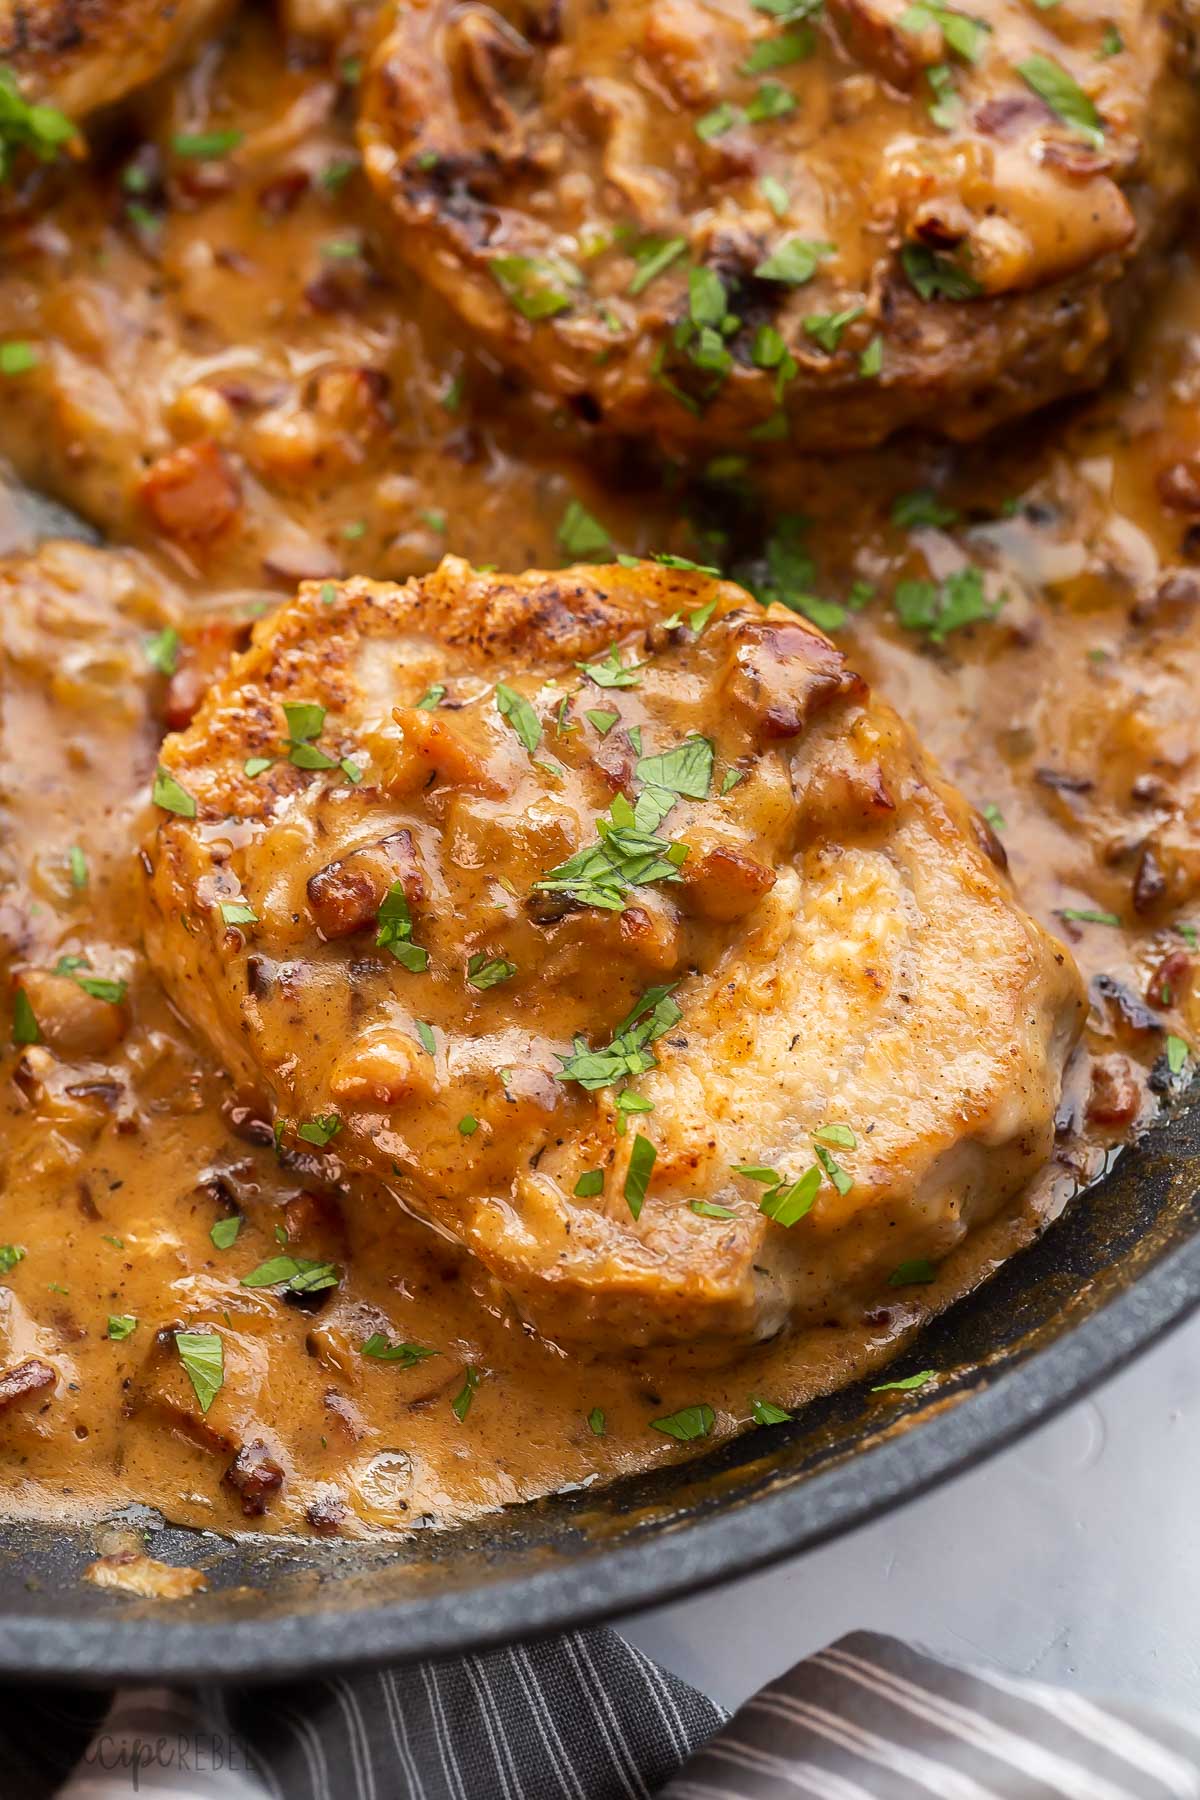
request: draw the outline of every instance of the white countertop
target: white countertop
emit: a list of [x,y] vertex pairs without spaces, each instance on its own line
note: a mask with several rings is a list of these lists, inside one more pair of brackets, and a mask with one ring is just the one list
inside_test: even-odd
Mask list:
[[906,1507],[818,1551],[716,1591],[644,1615],[619,1627],[631,1641],[727,1706],[733,1706],[792,1663],[855,1627],[885,1630],[947,1656],[1086,1690],[1200,1711],[1200,1320],[1198,1315],[1090,1398],[1008,1450]]

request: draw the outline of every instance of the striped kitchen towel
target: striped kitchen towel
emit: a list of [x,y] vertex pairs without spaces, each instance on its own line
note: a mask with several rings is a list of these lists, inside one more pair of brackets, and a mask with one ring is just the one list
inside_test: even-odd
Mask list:
[[[101,1717],[89,1698],[13,1691],[0,1706],[0,1794],[20,1800],[111,1800],[130,1793],[166,1800],[482,1800],[841,1800],[1200,1800],[1200,1725],[1144,1708],[1091,1701],[1058,1688],[952,1666],[893,1639],[860,1632],[805,1660],[725,1719],[714,1705],[609,1632],[599,1631],[449,1661],[275,1688],[121,1693]],[[64,1788],[57,1784],[73,1759],[80,1758]]]

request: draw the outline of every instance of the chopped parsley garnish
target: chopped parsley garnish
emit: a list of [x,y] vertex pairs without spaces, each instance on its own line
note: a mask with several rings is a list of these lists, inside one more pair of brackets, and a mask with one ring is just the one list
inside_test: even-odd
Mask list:
[[386,948],[399,963],[410,972],[421,973],[428,968],[429,950],[412,942],[413,922],[410,908],[402,881],[396,881],[391,885],[380,906],[377,921],[378,927],[376,941],[377,947]]
[[310,770],[332,769],[338,766],[338,759],[317,748],[313,740],[319,737],[324,728],[326,709],[316,702],[292,702],[283,705],[289,740],[289,759],[295,766]]
[[252,924],[258,922],[258,916],[250,905],[244,901],[222,901],[219,908],[223,922],[228,925]]
[[639,1218],[657,1156],[656,1147],[641,1134],[636,1134],[632,1147],[624,1185],[624,1196],[634,1221]]
[[1058,908],[1060,918],[1071,922],[1100,924],[1113,927],[1119,927],[1121,923],[1120,916],[1113,912],[1097,908],[1068,908]]
[[342,1127],[342,1121],[337,1114],[332,1113],[325,1115],[317,1115],[312,1119],[304,1122],[297,1128],[297,1136],[304,1141],[318,1147],[324,1147],[335,1137]]
[[937,1271],[933,1263],[926,1259],[920,1258],[906,1261],[897,1266],[888,1277],[888,1285],[895,1288],[911,1285],[922,1285],[930,1283],[935,1280]]
[[956,510],[943,504],[930,489],[917,489],[897,497],[891,508],[891,519],[893,524],[904,530],[947,527],[957,522],[959,515]]
[[[649,559],[661,566],[669,569],[694,572],[713,577],[720,576],[720,570],[713,566],[701,564],[691,559],[671,553],[653,553]],[[616,559],[623,567],[636,568],[643,559],[623,554]]]
[[640,294],[687,250],[686,240],[681,237],[664,240],[652,237],[646,239],[631,251],[639,267],[629,283],[627,291],[632,297]]
[[[591,906],[610,911],[623,911],[628,889],[653,882],[678,879],[678,870],[688,856],[688,846],[670,842],[637,825],[637,814],[621,794],[612,805],[610,820],[597,819],[600,842],[582,849],[532,884],[535,892],[559,893],[578,906]],[[666,813],[656,812],[655,817],[661,819]]]
[[812,1167],[794,1183],[781,1182],[765,1194],[760,1204],[760,1210],[765,1216],[786,1228],[791,1228],[803,1218],[811,1209],[821,1184],[821,1169]]
[[202,1412],[206,1415],[222,1387],[224,1379],[223,1356],[223,1342],[218,1334],[211,1332],[175,1332],[174,1337],[180,1360],[194,1391]]
[[1176,1035],[1169,1034],[1166,1040],[1165,1049],[1169,1071],[1172,1076],[1177,1076],[1182,1073],[1190,1054],[1189,1047],[1185,1041]]
[[611,553],[612,545],[608,532],[577,500],[572,498],[559,524],[557,533],[558,543],[565,553],[574,558],[587,559],[607,556]]
[[996,832],[1006,829],[1006,820],[999,807],[994,802],[988,802],[981,809],[981,815],[988,825]]
[[807,315],[803,321],[803,329],[821,347],[831,354],[837,352],[843,331],[863,313],[864,309],[860,304],[839,312]]
[[755,277],[776,281],[794,286],[804,285],[813,279],[822,260],[834,254],[837,247],[828,243],[796,237],[785,241],[766,259],[754,269]]
[[156,671],[168,677],[175,673],[178,665],[180,642],[178,631],[173,627],[167,626],[157,633],[145,638],[144,647],[147,660]]
[[787,214],[790,204],[790,197],[787,190],[775,176],[766,175],[759,181],[759,189],[765,201],[777,218],[783,218]]
[[79,972],[88,969],[87,959],[78,955],[65,955],[60,957],[54,968],[53,974],[71,979],[89,996],[108,1004],[120,1004],[125,999],[128,983],[123,979],[112,979]]
[[912,1391],[922,1387],[935,1377],[937,1372],[933,1370],[925,1370],[909,1377],[875,1385],[871,1388],[870,1392],[905,1391]]
[[25,1247],[10,1243],[0,1245],[0,1273],[9,1273],[27,1254]]
[[41,1033],[32,1004],[23,988],[18,987],[15,992],[13,1006],[12,1041],[14,1045],[20,1046],[40,1043]]
[[373,1332],[362,1344],[362,1354],[374,1360],[398,1364],[404,1369],[412,1368],[424,1360],[439,1354],[435,1349],[412,1342],[392,1343],[383,1333]]
[[597,1196],[603,1192],[605,1181],[604,1169],[598,1168],[581,1173],[573,1189],[574,1197],[588,1198]]
[[1097,55],[1102,60],[1122,53],[1125,47],[1121,34],[1117,27],[1110,24],[1105,29]]
[[1040,97],[1062,122],[1074,129],[1095,149],[1103,148],[1104,141],[1103,122],[1093,101],[1068,72],[1052,59],[1039,53],[1016,65],[1018,72],[1029,87]]
[[588,1426],[593,1435],[599,1437],[606,1435],[606,1416],[603,1409],[595,1406],[587,1416]]
[[336,1287],[341,1279],[335,1264],[279,1254],[264,1261],[249,1274],[241,1279],[240,1285],[251,1288],[278,1287],[283,1291],[298,1294],[313,1293]]
[[575,1039],[573,1055],[564,1059],[557,1077],[560,1081],[575,1081],[587,1091],[597,1091],[626,1078],[635,1078],[658,1065],[648,1046],[677,1025],[683,1014],[671,995],[672,983],[648,989],[618,1025],[608,1046],[598,1051],[589,1050],[582,1036]]
[[29,372],[38,365],[39,357],[33,345],[23,340],[8,340],[0,342],[0,376],[15,377]]
[[720,790],[722,795],[727,794],[745,778],[746,772],[741,770],[728,768],[723,776]]
[[949,256],[920,244],[908,243],[901,250],[901,262],[910,284],[922,299],[929,300],[936,298],[959,301],[977,297],[982,291],[979,282]]
[[710,792],[715,750],[711,739],[693,734],[668,751],[639,757],[635,772],[643,785],[634,808],[634,822],[639,830],[653,831],[662,821],[680,796],[706,800]]
[[535,322],[550,318],[570,308],[574,303],[572,289],[584,286],[584,276],[576,267],[564,259],[511,255],[491,259],[488,266],[493,277],[515,309],[526,319]]
[[232,1214],[215,1221],[210,1230],[210,1239],[216,1248],[226,1250],[232,1248],[238,1237],[244,1221],[241,1214]]
[[952,632],[969,625],[994,619],[1006,597],[989,600],[985,590],[982,571],[972,564],[958,570],[939,583],[924,579],[911,579],[898,582],[894,595],[894,609],[901,625],[910,630],[924,632],[932,644],[940,644]]
[[715,1423],[715,1414],[713,1408],[705,1402],[683,1408],[668,1416],[650,1422],[652,1428],[681,1442],[690,1442],[706,1437],[710,1434]]
[[164,810],[184,818],[195,819],[197,810],[195,798],[183,788],[173,775],[160,765],[156,771],[152,788],[152,802]]
[[474,1367],[466,1367],[463,1386],[451,1402],[452,1409],[459,1421],[464,1421],[470,1409],[475,1391],[479,1385],[480,1375]]
[[499,957],[489,957],[483,952],[476,952],[469,958],[467,966],[467,981],[478,990],[483,991],[509,980],[517,971],[517,966],[509,960]]
[[436,1054],[436,1042],[432,1028],[427,1022],[418,1020],[415,1024],[418,1037],[422,1046],[428,1054],[432,1056]]
[[820,1127],[813,1131],[811,1135],[815,1143],[848,1149],[857,1149],[857,1137],[849,1126],[839,1123],[831,1123]]
[[912,33],[919,33],[932,26],[940,29],[947,45],[967,62],[977,63],[984,53],[991,27],[984,22],[933,0],[915,0],[899,19],[900,28]]
[[471,1137],[476,1133],[479,1127],[479,1121],[474,1115],[467,1113],[459,1120],[457,1128],[459,1134],[465,1137]]
[[436,709],[447,692],[446,685],[439,683],[434,683],[416,703],[416,710],[424,710],[431,711]]
[[522,744],[531,755],[537,750],[542,734],[541,724],[529,701],[503,682],[498,682],[494,692],[494,701],[496,709],[518,737]]
[[815,44],[815,37],[811,30],[803,28],[758,41],[752,48],[740,67],[739,73],[749,76],[765,73],[773,69],[790,65],[811,55]]
[[265,756],[248,758],[243,765],[245,774],[248,778],[253,779],[273,766],[273,758]]
[[594,684],[603,688],[629,688],[639,685],[641,671],[645,663],[623,664],[614,642],[603,662],[581,663],[576,664]]
[[734,1210],[719,1204],[701,1199],[695,1199],[689,1202],[689,1209],[699,1217],[720,1220],[733,1220],[737,1215]]
[[80,846],[72,845],[68,851],[68,866],[71,884],[74,889],[81,890],[87,887],[89,879],[88,863]]
[[883,368],[884,352],[883,336],[876,333],[861,353],[859,360],[859,374],[865,378],[872,378],[881,374]]
[[694,129],[697,136],[704,141],[711,141],[743,122],[745,116],[741,109],[726,101],[721,101],[715,107],[695,121]]
[[793,1416],[790,1412],[770,1401],[751,1395],[750,1402],[754,1423],[761,1425],[771,1425],[789,1422]]
[[172,150],[175,155],[184,159],[211,160],[224,157],[240,146],[243,140],[243,132],[237,128],[196,133],[177,133],[172,140]]
[[14,70],[0,65],[0,183],[9,178],[19,153],[25,151],[42,163],[54,160],[62,148],[77,135],[75,126],[69,118],[55,107],[27,101],[21,92]]
[[762,82],[755,96],[745,108],[746,119],[751,123],[765,122],[788,115],[796,109],[797,102],[792,92],[775,82]]
[[587,709],[584,715],[601,737],[605,736],[619,720],[620,714],[599,709]]
[[138,1321],[135,1315],[108,1315],[106,1335],[110,1340],[121,1341],[131,1336],[137,1327]]

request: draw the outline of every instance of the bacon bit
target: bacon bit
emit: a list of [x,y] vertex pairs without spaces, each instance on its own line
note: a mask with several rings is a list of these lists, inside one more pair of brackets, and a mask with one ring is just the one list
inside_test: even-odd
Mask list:
[[179,665],[168,681],[163,704],[163,718],[168,731],[184,730],[194,716],[207,690],[224,671],[235,651],[243,646],[249,634],[249,626],[224,620],[208,622],[182,648]]
[[403,732],[403,743],[390,758],[383,784],[392,795],[403,796],[423,788],[434,774],[455,785],[468,786],[492,797],[501,797],[505,789],[490,775],[483,759],[457,731],[429,712],[413,707],[395,707],[392,716]]
[[339,1495],[331,1494],[317,1498],[306,1507],[305,1517],[312,1530],[319,1535],[327,1537],[337,1535],[347,1514],[346,1501]]
[[271,1455],[265,1442],[258,1437],[242,1445],[221,1480],[239,1495],[244,1516],[249,1518],[262,1516],[270,1500],[282,1489],[285,1472]]
[[184,1598],[207,1589],[206,1578],[200,1570],[189,1567],[174,1567],[131,1549],[102,1557],[89,1565],[84,1572],[85,1578],[98,1587],[116,1590],[143,1598],[169,1600]]
[[1148,843],[1142,848],[1134,878],[1132,890],[1133,909],[1140,915],[1151,912],[1167,893],[1168,881],[1151,847]]
[[705,853],[696,861],[689,857],[680,870],[682,883],[680,898],[685,907],[717,922],[729,922],[748,915],[775,883],[776,877],[772,870],[733,846],[720,846]]
[[1013,94],[990,99],[978,108],[973,115],[973,123],[977,131],[984,135],[1007,139],[1013,139],[1024,134],[1031,123],[1044,121],[1045,109],[1041,102],[1030,95]]
[[914,86],[923,68],[941,61],[946,53],[941,29],[934,23],[913,32],[900,27],[899,21],[907,10],[905,0],[830,0],[829,12],[854,59],[892,86],[907,91]]
[[401,830],[328,865],[310,878],[305,891],[318,929],[326,940],[346,937],[375,923],[383,900],[393,883],[401,881],[409,906],[415,906],[425,899],[424,881],[410,830]]
[[865,695],[865,682],[847,668],[841,653],[816,632],[797,624],[755,620],[734,614],[732,622],[730,666],[723,680],[721,698],[727,706],[751,720],[764,740],[779,741],[799,736],[811,718],[840,698]]
[[[661,911],[630,905],[618,917],[618,935],[625,951],[634,956],[642,966],[661,974],[676,969],[679,953],[678,932]],[[589,924],[595,919],[602,937],[607,937],[611,915],[581,914],[580,924]]]
[[1200,514],[1200,458],[1194,457],[1182,460],[1159,471],[1156,481],[1157,493],[1163,505],[1175,511]]
[[1146,999],[1152,1006],[1167,1007],[1177,1006],[1186,990],[1190,989],[1192,964],[1190,956],[1186,950],[1178,949],[1168,953],[1150,976],[1146,990]]
[[48,1364],[37,1358],[30,1358],[0,1374],[0,1412],[5,1412],[54,1386],[57,1378],[54,1369]]
[[343,1254],[345,1247],[345,1225],[336,1196],[305,1191],[285,1202],[284,1210],[284,1227],[289,1245],[302,1244],[310,1250],[317,1249],[332,1256]]
[[1121,1055],[1110,1055],[1097,1060],[1092,1067],[1090,1089],[1086,1110],[1089,1121],[1098,1124],[1124,1126],[1133,1122],[1140,1109],[1142,1093],[1141,1084],[1129,1060]]
[[257,198],[259,207],[271,217],[278,218],[290,214],[310,188],[311,182],[308,172],[302,169],[296,169],[285,172],[264,185],[259,191]]
[[236,520],[241,506],[240,484],[221,447],[210,439],[183,446],[157,459],[142,478],[138,494],[159,529],[169,537],[192,542],[209,542],[228,530]]

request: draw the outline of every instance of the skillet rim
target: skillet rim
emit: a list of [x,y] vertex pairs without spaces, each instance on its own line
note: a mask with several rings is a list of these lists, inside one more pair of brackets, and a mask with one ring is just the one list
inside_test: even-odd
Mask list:
[[[90,1619],[0,1615],[0,1676],[13,1681],[57,1679],[73,1685],[218,1681],[268,1682],[478,1651],[645,1611],[814,1550],[974,1467],[1085,1396],[1200,1308],[1200,1231],[1159,1257],[1125,1289],[1004,1373],[968,1392],[958,1403],[782,1489],[690,1522],[665,1522],[635,1542],[546,1569],[370,1609],[295,1611],[268,1619],[182,1621],[106,1614]],[[665,1532],[670,1531],[670,1556],[662,1555]]]

